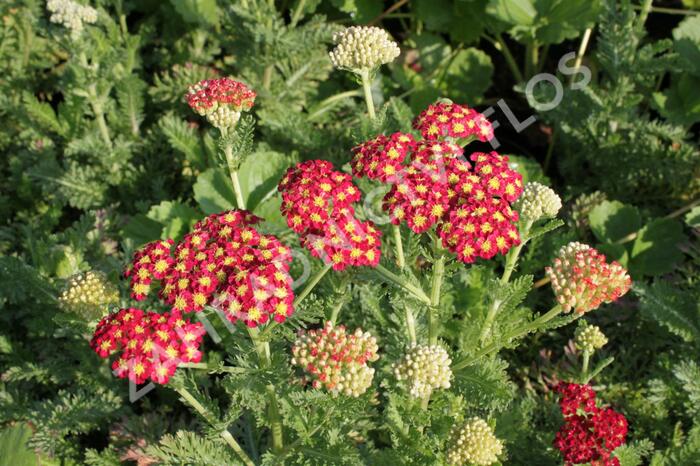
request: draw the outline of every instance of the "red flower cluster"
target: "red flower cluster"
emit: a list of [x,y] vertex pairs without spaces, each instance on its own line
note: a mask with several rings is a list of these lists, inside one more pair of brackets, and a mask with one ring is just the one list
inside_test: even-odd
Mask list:
[[466,263],[474,262],[479,257],[488,259],[499,253],[504,254],[512,247],[520,242],[519,234],[515,225],[519,214],[509,206],[523,193],[522,176],[508,166],[508,158],[495,153],[475,153],[470,156],[471,163],[463,157],[463,149],[448,138],[464,138],[471,135],[486,140],[492,132],[491,124],[480,114],[466,107],[450,103],[438,103],[431,106],[414,121],[414,127],[420,130],[424,139],[416,142],[409,134],[395,133],[389,137],[382,135],[355,148],[352,165],[354,176],[376,179],[392,185],[383,202],[383,207],[390,215],[392,223],[399,224],[404,221],[414,233],[423,233],[435,225],[444,246]]
[[121,310],[102,319],[98,324],[90,345],[100,357],[107,358],[113,353],[121,351],[121,355],[112,363],[112,369],[119,378],[127,378],[139,385],[149,379],[156,383],[166,384],[181,362],[198,362],[201,358],[202,354],[199,348],[204,332],[203,325],[182,318],[179,312],[166,313],[162,314],[131,308]]
[[597,408],[595,401],[595,393],[590,386],[565,383],[560,383],[556,389],[562,396],[560,403],[560,407],[565,419],[565,423],[555,437],[554,446],[562,452],[566,466],[577,464],[590,463],[596,466],[620,466],[619,459],[612,457],[613,450],[625,443],[628,425],[625,416],[609,408]]
[[431,105],[414,120],[413,127],[421,132],[423,138],[432,140],[447,137],[458,139],[473,137],[482,141],[487,141],[493,138],[493,126],[484,115],[466,106],[456,104],[449,102],[438,102]]
[[183,312],[200,311],[207,305],[220,305],[230,321],[242,320],[251,327],[266,323],[271,316],[276,322],[283,322],[293,311],[292,279],[288,272],[292,252],[274,236],[261,234],[252,227],[261,220],[249,212],[233,210],[209,216],[195,225],[192,231],[176,244],[172,240],[151,242],[136,253],[132,264],[124,274],[131,278],[132,298],[142,301],[150,289],[152,281],[157,280],[161,283],[160,298],[176,311]]
[[302,243],[316,257],[321,257],[327,263],[332,263],[334,270],[342,270],[349,266],[376,266],[380,258],[380,233],[371,221],[363,222],[357,219],[352,204],[360,200],[360,191],[352,182],[351,176],[334,170],[333,166],[329,161],[313,160],[301,163],[289,169],[281,181],[278,188],[284,198],[281,210],[290,228],[302,236]]
[[201,115],[205,115],[211,112],[220,106],[230,107],[233,110],[239,112],[245,110],[249,110],[253,105],[256,95],[256,93],[250,89],[244,84],[229,78],[225,77],[223,78],[203,80],[189,88],[186,98],[188,104],[193,110]]

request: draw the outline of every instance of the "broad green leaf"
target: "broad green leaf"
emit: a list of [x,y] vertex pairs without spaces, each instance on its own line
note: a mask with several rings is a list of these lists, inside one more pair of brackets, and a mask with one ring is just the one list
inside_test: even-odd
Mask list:
[[193,187],[194,194],[194,198],[203,212],[208,215],[226,210],[234,209],[236,206],[234,194],[230,179],[224,169],[216,168],[212,168],[199,175],[196,182]]
[[[459,43],[468,44],[478,41],[487,25],[486,6],[489,0],[479,0],[463,1],[459,0],[454,2],[449,26],[447,32],[449,33],[452,43]],[[492,25],[489,25],[489,32],[493,29],[499,29]]]
[[683,126],[690,126],[700,120],[700,77],[695,76],[688,74],[684,74],[674,76],[670,87],[662,92],[653,93],[653,100],[654,106],[662,115],[673,123]]
[[535,181],[546,185],[550,184],[549,178],[545,176],[541,166],[536,160],[524,156],[508,155],[509,159],[508,166],[520,173],[523,179],[523,184]]
[[449,0],[413,0],[412,5],[417,19],[423,21],[428,29],[439,32],[446,32],[452,20],[452,2]]
[[384,2],[380,0],[332,0],[333,5],[337,8],[346,13],[349,13],[355,23],[359,24],[368,23],[382,13],[384,6]]
[[695,76],[700,77],[700,15],[695,15],[687,18],[681,22],[677,28],[673,30],[674,43],[674,47],[681,57],[684,62]]
[[451,61],[446,71],[446,75],[441,87],[444,95],[458,102],[473,105],[479,102],[486,91],[491,85],[494,67],[489,55],[476,48],[468,48],[457,53]]
[[207,27],[213,26],[219,23],[220,12],[216,0],[170,0],[170,2],[185,22],[202,26]]
[[629,255],[627,249],[624,245],[620,244],[615,244],[605,243],[596,245],[595,248],[606,256],[608,262],[614,260],[620,263],[624,267],[628,267],[629,259]]
[[500,20],[511,25],[525,26],[529,26],[533,25],[537,14],[535,7],[534,0],[490,0],[486,10],[488,14],[495,17]]
[[148,217],[143,214],[137,214],[131,218],[131,219],[121,231],[121,235],[126,239],[133,241],[133,246],[137,247],[147,243],[161,238],[163,230],[163,223]]
[[668,219],[656,219],[647,225],[640,231],[633,245],[631,253],[630,271],[634,274],[653,275],[659,275],[673,271],[677,263],[683,259],[683,255],[677,246],[685,239],[680,222]]
[[588,215],[590,223],[591,229],[598,240],[602,242],[607,242],[611,243],[619,240],[632,233],[636,232],[641,226],[641,219],[637,209],[635,207],[626,205],[618,201],[606,201],[593,208]]
[[685,215],[685,221],[687,225],[693,228],[700,228],[700,206],[696,206]]
[[25,444],[31,438],[32,430],[27,425],[21,424],[17,424],[11,427],[7,427],[0,432],[0,456],[3,464],[15,466],[32,466],[43,463],[34,451]]
[[252,153],[248,156],[239,169],[239,177],[244,199],[246,203],[246,208],[253,211],[259,203],[272,195],[277,190],[277,186],[284,173],[291,163],[291,158],[284,154],[272,151],[260,151]]
[[599,2],[594,0],[536,0],[538,14],[535,37],[539,43],[548,44],[558,44],[565,40],[577,37],[585,28],[596,20],[599,9]]
[[173,239],[178,239],[185,235],[201,216],[200,212],[193,208],[179,202],[164,201],[159,204],[152,206],[147,215],[150,218],[163,224],[163,229],[161,235],[162,239],[172,238]]

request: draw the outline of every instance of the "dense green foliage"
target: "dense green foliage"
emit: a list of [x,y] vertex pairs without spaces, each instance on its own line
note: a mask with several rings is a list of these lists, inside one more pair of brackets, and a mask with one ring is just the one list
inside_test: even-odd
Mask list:
[[[581,354],[572,343],[576,326],[568,315],[518,334],[553,304],[552,290],[539,281],[559,247],[571,241],[587,242],[628,269],[635,285],[623,299],[584,316],[602,329],[610,342],[591,359],[592,383],[603,400],[625,415],[630,426],[627,444],[615,452],[623,466],[700,464],[700,151],[700,14],[668,15],[625,0],[417,0],[413,2],[343,1],[92,0],[99,18],[76,38],[50,19],[44,0],[10,0],[0,3],[0,317],[0,464],[45,464],[238,464],[239,458],[218,436],[226,428],[256,464],[442,464],[451,427],[472,415],[488,419],[505,446],[502,464],[561,465],[561,455],[551,444],[562,421],[552,388],[558,381],[579,379]],[[207,315],[222,341],[205,338],[204,370],[183,369],[167,384],[130,403],[128,382],[117,378],[87,344],[96,324],[60,306],[58,298],[72,276],[90,270],[101,271],[120,290],[119,307],[133,307],[122,272],[136,248],[151,240],[182,237],[200,218],[237,206],[216,130],[190,110],[183,99],[189,85],[216,76],[234,76],[258,92],[253,111],[244,115],[236,128],[234,152],[243,160],[238,172],[247,208],[266,220],[262,228],[300,251],[298,240],[281,216],[277,185],[285,170],[301,160],[326,159],[347,172],[353,146],[382,132],[411,131],[411,120],[440,96],[484,110],[493,104],[497,138],[524,180],[550,184],[565,202],[560,218],[533,228],[511,281],[501,282],[503,259],[468,264],[447,262],[438,308],[440,338],[454,361],[465,362],[454,373],[452,390],[436,392],[427,411],[397,386],[390,367],[404,352],[411,315],[419,341],[429,336],[425,304],[366,267],[328,274],[285,324],[261,332],[271,347],[271,364],[262,368],[242,326],[230,334],[216,315]],[[381,354],[372,389],[358,398],[336,397],[289,382],[296,379],[289,349],[299,328],[314,327],[337,312],[347,328],[361,327],[379,338]],[[361,89],[351,73],[334,70],[328,56],[333,34],[349,24],[371,24],[386,28],[402,48],[402,56],[376,73],[371,85],[378,118],[368,118]],[[383,263],[411,283],[428,288],[436,257],[430,242],[403,229],[404,254],[412,270],[398,271],[392,264],[390,231],[385,229]],[[563,85],[563,99],[552,111],[536,111],[525,94],[527,80],[541,72],[552,73]],[[582,38],[591,34],[582,62],[592,73],[590,85],[575,90],[557,65],[562,54],[578,51]],[[267,389],[275,386],[286,444],[280,452],[271,450]],[[497,102],[501,97],[520,119],[536,114],[538,123],[516,132]],[[204,406],[206,415],[188,408],[171,388],[185,388]],[[493,301],[501,304],[490,333],[480,335]],[[535,87],[538,101],[552,99],[552,86]],[[697,2],[658,2],[676,7],[699,8]],[[315,273],[323,264],[304,252]],[[360,214],[378,215],[369,201]],[[161,311],[154,299],[144,305]],[[367,193],[370,183],[355,181]]]

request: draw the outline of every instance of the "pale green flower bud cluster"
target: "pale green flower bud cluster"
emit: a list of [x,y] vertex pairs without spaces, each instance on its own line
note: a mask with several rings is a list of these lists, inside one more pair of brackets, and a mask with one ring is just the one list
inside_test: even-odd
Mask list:
[[367,365],[371,362],[376,361],[379,357],[377,353],[378,346],[374,337],[358,328],[354,333],[348,333],[343,325],[335,327],[332,322],[328,321],[323,328],[306,331],[301,331],[292,348],[292,364],[298,366],[303,369],[307,376],[306,381],[310,381],[313,388],[327,390],[334,395],[343,394],[349,396],[356,397],[364,393],[371,385],[375,370]]
[[407,383],[410,395],[416,398],[424,398],[429,397],[433,390],[441,388],[449,389],[452,372],[450,366],[452,361],[445,349],[437,345],[428,346],[424,345],[414,345],[409,348],[403,358],[394,364],[393,369],[396,378]]
[[562,206],[561,198],[550,188],[537,182],[528,182],[525,186],[523,192],[514,205],[524,220],[533,222],[545,218],[552,218],[556,216]]
[[598,326],[585,324],[580,326],[576,329],[574,342],[577,349],[591,353],[607,344],[608,340]]
[[206,114],[206,118],[209,122],[211,124],[218,129],[222,129],[233,128],[238,122],[241,116],[241,112],[233,110],[230,106],[220,106],[210,113]]
[[108,306],[118,303],[119,299],[119,294],[117,288],[100,272],[89,271],[83,274],[75,275],[69,280],[65,289],[59,297],[59,301],[61,305],[65,310],[79,315],[89,320],[98,319],[107,314],[109,310]]
[[477,417],[473,417],[467,421],[459,428],[455,427],[452,432],[447,453],[447,458],[448,464],[456,466],[469,465],[488,466],[498,461],[498,457],[503,451],[503,443],[495,436],[491,427],[483,420]]
[[400,55],[400,49],[385,30],[375,27],[353,26],[334,34],[333,38],[337,45],[329,54],[332,62],[335,67],[356,72],[363,70],[370,70],[392,61]]
[[571,207],[571,217],[570,226],[574,227],[580,231],[587,229],[589,224],[588,215],[592,209],[607,200],[607,195],[600,191],[596,191],[589,194],[582,194],[576,199]]
[[97,10],[89,6],[82,5],[71,0],[47,0],[46,4],[47,10],[51,13],[50,20],[53,23],[62,25],[71,31],[71,36],[75,39],[79,37],[85,24],[91,24],[97,22]]

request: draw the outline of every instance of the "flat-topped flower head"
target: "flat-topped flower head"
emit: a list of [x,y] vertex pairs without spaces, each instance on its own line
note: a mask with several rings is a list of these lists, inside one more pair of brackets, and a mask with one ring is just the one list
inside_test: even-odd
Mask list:
[[451,360],[445,349],[438,345],[427,346],[423,345],[414,345],[409,348],[401,360],[393,364],[393,372],[398,381],[404,381],[408,388],[410,395],[415,398],[428,398],[434,390],[451,388],[450,382],[452,375],[451,366]]
[[375,138],[353,148],[354,155],[351,164],[353,175],[360,178],[365,177],[383,182],[392,182],[400,177],[404,168],[404,161],[415,145],[413,135],[397,132],[389,136],[380,135]]
[[591,325],[582,320],[583,324],[579,324],[579,327],[576,329],[575,334],[574,342],[577,349],[591,353],[601,348],[607,344],[608,340],[598,326]]
[[289,168],[278,187],[283,199],[281,210],[290,228],[301,236],[302,245],[311,251],[313,255],[332,265],[335,270],[342,270],[349,266],[367,266],[374,267],[378,264],[381,253],[381,233],[371,221],[361,221],[356,218],[353,204],[360,200],[361,192],[353,183],[350,175],[336,171],[330,162],[319,160],[310,160]]
[[221,130],[226,130],[234,127],[240,118],[241,112],[251,110],[256,94],[243,83],[224,76],[224,78],[202,80],[189,88],[186,98],[188,104],[198,115],[205,116],[212,125]]
[[555,217],[561,208],[562,204],[560,197],[550,188],[537,182],[528,182],[525,186],[522,194],[513,205],[520,214],[520,217],[528,221],[534,222],[541,219],[551,218]]
[[149,243],[137,252],[125,275],[131,279],[132,297],[138,300],[144,299],[154,285],[159,285],[161,299],[175,311],[184,312],[200,311],[207,305],[220,307],[231,322],[240,320],[251,327],[266,323],[271,319],[283,323],[293,312],[293,296],[289,266],[292,260],[291,251],[274,236],[260,233],[254,227],[261,219],[246,211],[232,210],[210,216],[199,222],[177,244],[171,240]]
[[417,116],[413,123],[414,129],[420,131],[423,138],[431,140],[443,138],[463,139],[470,138],[486,141],[493,139],[493,127],[489,120],[482,114],[464,105],[457,104],[444,100],[431,105]]
[[98,319],[109,312],[108,306],[116,304],[119,300],[119,294],[117,289],[113,284],[109,282],[106,276],[101,272],[89,271],[88,272],[76,275],[70,278],[64,290],[59,297],[59,302],[62,308],[68,311],[79,315],[88,320]]
[[580,385],[568,383],[561,383],[555,390],[561,394],[560,406],[565,422],[555,436],[554,445],[562,453],[566,466],[589,463],[598,466],[620,466],[619,460],[613,456],[614,450],[625,443],[628,427],[626,417],[610,408],[598,407],[595,401],[595,392],[587,385]]
[[97,10],[89,6],[83,5],[71,0],[47,0],[46,5],[47,10],[51,13],[50,20],[52,23],[59,24],[70,30],[72,39],[77,39],[82,32],[85,24],[94,24],[97,20]]
[[495,435],[492,428],[482,419],[476,417],[472,417],[461,426],[453,428],[446,453],[448,464],[455,466],[466,466],[471,465],[484,466],[488,466],[498,461],[498,456],[503,453],[503,444]]
[[103,318],[97,326],[90,344],[91,348],[102,358],[107,358],[116,353],[121,353],[112,365],[113,372],[120,378],[127,378],[137,384],[150,380],[159,384],[166,384],[181,362],[200,362],[202,354],[199,348],[205,331],[202,323],[192,323],[178,312],[162,314],[133,308],[120,310]]
[[384,64],[391,62],[399,56],[400,52],[398,45],[394,42],[386,31],[378,27],[358,26],[352,26],[334,34],[333,39],[337,45],[329,54],[331,61],[336,68],[359,72],[372,70]]
[[358,328],[352,333],[347,333],[345,326],[334,326],[332,322],[328,321],[323,328],[306,331],[300,331],[292,349],[292,364],[301,368],[306,376],[306,381],[310,382],[313,388],[326,390],[335,395],[342,394],[348,396],[357,397],[364,393],[371,385],[374,373],[374,369],[368,366],[368,362],[375,362],[379,357],[377,353],[378,347],[374,337]]
[[573,310],[579,313],[584,313],[598,308],[601,304],[615,301],[629,291],[631,284],[631,280],[625,269],[618,262],[606,263],[605,256],[589,246],[578,242],[573,242],[561,248],[552,266],[545,269],[558,302],[566,312]]

